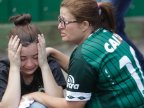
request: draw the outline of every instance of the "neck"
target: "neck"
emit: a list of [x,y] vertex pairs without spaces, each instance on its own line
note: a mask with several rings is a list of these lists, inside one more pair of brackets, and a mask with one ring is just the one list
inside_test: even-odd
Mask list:
[[83,42],[92,34],[90,30],[89,31],[85,31],[83,38],[82,38],[80,43],[78,44],[81,44]]
[[26,85],[28,85],[33,81],[34,75],[24,75],[22,76],[24,81]]

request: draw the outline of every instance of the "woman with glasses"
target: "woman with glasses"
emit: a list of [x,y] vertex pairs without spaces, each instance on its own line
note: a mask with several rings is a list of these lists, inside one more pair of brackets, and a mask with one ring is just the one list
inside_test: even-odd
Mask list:
[[65,98],[59,98],[53,97],[43,93],[34,93],[26,95],[31,99],[38,101],[49,107],[60,108],[140,108],[144,107],[144,76],[134,51],[132,47],[123,40],[120,36],[113,32],[115,27],[113,19],[112,6],[108,3],[103,3],[98,5],[95,0],[63,0],[61,4],[60,10],[60,14],[58,28],[60,32],[62,40],[76,44],[77,46],[70,56],[70,59],[63,54],[56,50],[52,48],[47,48],[47,53],[50,54],[57,59],[63,69],[68,73],[66,93]]

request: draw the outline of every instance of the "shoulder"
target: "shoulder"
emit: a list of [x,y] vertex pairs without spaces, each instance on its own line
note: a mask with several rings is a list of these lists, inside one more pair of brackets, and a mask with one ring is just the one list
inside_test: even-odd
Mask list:
[[0,58],[0,76],[8,76],[9,68],[10,64],[9,66],[9,62],[8,58]]
[[75,49],[72,53],[70,57],[70,61],[69,66],[70,68],[71,66],[75,68],[73,69],[77,69],[78,67],[82,67],[81,68],[88,63],[87,62],[85,59],[85,55],[86,56],[82,51],[83,49],[82,45],[80,45],[76,48]]
[[52,62],[56,62],[55,58],[51,57],[53,56],[49,56],[47,57],[48,63]]
[[59,64],[58,63],[55,58],[51,57],[53,56],[49,56],[47,57],[48,63],[49,65],[52,70],[56,68],[60,68]]
[[49,65],[56,64],[57,64],[57,61],[55,60],[56,59],[51,56],[48,56],[47,59]]
[[6,57],[4,58],[0,58],[0,69],[7,68],[9,68],[10,64],[8,58]]
[[[99,56],[99,55],[107,53],[107,49],[106,51],[105,46],[111,47],[110,46],[111,44],[109,43],[112,43],[114,41],[111,39],[113,35],[113,32],[106,30],[102,28],[100,28],[87,38],[86,41],[85,40],[82,46],[82,52],[84,55],[93,56]],[[112,41],[112,42],[108,42],[111,41]]]

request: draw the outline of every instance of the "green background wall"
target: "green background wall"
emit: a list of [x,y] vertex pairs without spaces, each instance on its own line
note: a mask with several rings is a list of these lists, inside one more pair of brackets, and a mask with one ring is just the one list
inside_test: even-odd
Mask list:
[[144,7],[143,3],[144,5],[144,0],[132,0],[132,2],[126,15],[127,16],[144,16]]
[[[32,16],[33,21],[50,21],[57,20],[57,16],[59,15],[59,8],[61,0],[0,0],[0,23],[8,23],[8,18],[13,15],[17,14],[26,13],[30,13]],[[144,16],[144,7],[143,9],[144,0],[132,0],[132,3],[130,7],[126,16]]]
[[7,23],[10,16],[18,14],[26,13],[30,13],[32,16],[33,21],[43,21],[48,20],[52,21],[53,20],[57,20],[57,16],[59,15],[59,7],[61,0],[0,0],[0,23]]

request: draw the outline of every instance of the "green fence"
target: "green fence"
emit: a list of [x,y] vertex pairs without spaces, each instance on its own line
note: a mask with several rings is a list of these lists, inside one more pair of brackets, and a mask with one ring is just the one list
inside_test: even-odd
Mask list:
[[10,10],[8,0],[1,0],[0,3],[0,22],[7,22],[8,18],[10,14]]
[[[61,0],[0,0],[0,23],[8,23],[8,21],[9,17],[16,14],[29,13],[32,15],[33,22],[34,21],[40,21],[51,20],[49,21],[57,20],[57,16],[59,15],[59,8]],[[132,3],[130,7],[126,16],[144,16],[144,7],[143,9],[144,0],[132,0]]]
[[52,20],[57,20],[57,16],[59,15],[59,10],[60,0],[0,0],[0,23],[7,23],[10,16],[18,14],[26,13],[30,13],[32,16],[33,21],[37,21]]
[[60,4],[61,0],[39,0],[41,1],[40,16],[42,17],[39,19],[43,21],[44,20],[57,20],[58,14],[59,16],[59,12]]
[[131,16],[129,17],[134,16],[144,16],[144,10],[143,3],[144,5],[144,0],[132,0],[132,2],[128,11],[126,15],[127,16]]

